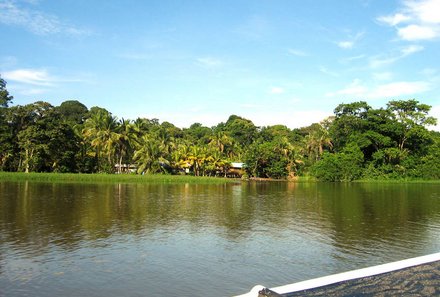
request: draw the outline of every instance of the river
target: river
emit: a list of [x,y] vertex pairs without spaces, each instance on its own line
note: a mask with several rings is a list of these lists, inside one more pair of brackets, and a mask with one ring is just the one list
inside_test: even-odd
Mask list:
[[440,184],[378,184],[374,183],[348,184],[330,183],[250,182],[220,185],[164,184],[95,184],[20,182],[0,182],[0,296],[104,296],[108,297],[119,296],[229,296],[247,292],[256,284],[272,287],[326,275],[423,255],[440,251]]

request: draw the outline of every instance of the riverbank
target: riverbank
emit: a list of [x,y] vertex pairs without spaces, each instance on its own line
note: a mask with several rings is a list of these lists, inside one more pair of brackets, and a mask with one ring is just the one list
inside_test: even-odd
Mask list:
[[[293,179],[281,179],[259,178],[239,179],[216,177],[210,177],[183,175],[149,174],[149,175],[122,174],[105,174],[57,173],[34,173],[12,172],[0,172],[0,181],[28,181],[51,182],[88,182],[111,183],[181,183],[204,184],[214,184],[235,183],[244,181],[255,182],[319,182],[316,178],[308,176],[298,176]],[[352,182],[355,183],[411,183],[436,184],[440,184],[440,180],[406,179],[360,179]]]
[[391,183],[389,184],[398,183],[411,183],[436,184],[440,184],[440,180],[438,179],[419,179],[409,178],[405,179],[401,178],[403,179],[362,179],[353,181],[351,182],[358,183]]
[[212,177],[199,177],[184,175],[165,175],[159,174],[145,175],[123,174],[90,174],[68,173],[33,173],[11,172],[0,172],[0,181],[25,181],[48,182],[73,182],[84,183],[88,182],[93,183],[165,183],[169,184],[180,183],[203,184],[220,184],[240,182],[240,180],[235,179]]

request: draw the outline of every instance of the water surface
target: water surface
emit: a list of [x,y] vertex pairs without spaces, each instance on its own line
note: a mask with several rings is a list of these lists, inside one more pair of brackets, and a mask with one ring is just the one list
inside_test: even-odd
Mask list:
[[0,182],[0,296],[228,296],[246,292],[257,283],[272,287],[320,276],[423,255],[440,251],[440,184],[342,184],[277,182],[218,185],[78,184],[15,182]]

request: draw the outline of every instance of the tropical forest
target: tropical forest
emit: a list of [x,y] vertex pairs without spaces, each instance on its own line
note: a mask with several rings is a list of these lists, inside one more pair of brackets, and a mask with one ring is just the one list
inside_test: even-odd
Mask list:
[[[349,181],[361,179],[440,179],[440,133],[430,129],[438,121],[429,114],[431,107],[415,99],[401,100],[389,100],[385,107],[374,108],[364,101],[342,103],[335,107],[333,116],[306,127],[291,129],[281,124],[277,125],[258,127],[251,120],[232,114],[226,121],[209,128],[197,122],[187,128],[180,128],[169,122],[161,122],[157,119],[138,118],[134,120],[119,118],[104,108],[96,106],[89,108],[77,100],[64,101],[58,107],[43,101],[23,105],[13,105],[13,96],[8,92],[5,80],[0,78],[0,171],[14,172],[102,173],[158,174],[276,179],[295,179],[299,177],[312,177],[324,181]],[[243,164],[239,171],[233,171],[233,164]]]

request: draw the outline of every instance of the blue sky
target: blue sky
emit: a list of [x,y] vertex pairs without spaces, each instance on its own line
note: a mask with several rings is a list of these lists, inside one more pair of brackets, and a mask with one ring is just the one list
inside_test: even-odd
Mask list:
[[349,1],[331,0],[300,1],[294,0],[224,0],[220,1],[178,0],[130,0],[124,1],[102,0],[65,0],[61,1],[27,0],[0,0],[0,74],[7,82],[15,104],[21,105],[41,100],[57,105],[66,100],[78,100],[89,107],[96,106],[104,107],[118,117],[133,119],[138,117],[155,118],[186,128],[197,121],[209,127],[225,121],[232,114],[243,116],[260,126],[283,124],[291,128],[305,126],[329,116],[338,104],[364,100],[377,109],[393,99],[415,99],[433,106],[432,115],[440,117],[440,0],[353,0]]

